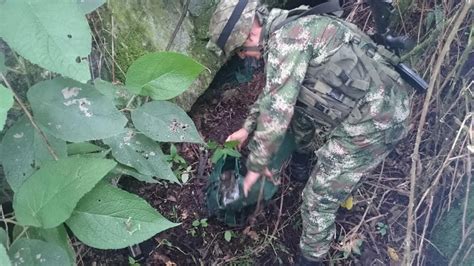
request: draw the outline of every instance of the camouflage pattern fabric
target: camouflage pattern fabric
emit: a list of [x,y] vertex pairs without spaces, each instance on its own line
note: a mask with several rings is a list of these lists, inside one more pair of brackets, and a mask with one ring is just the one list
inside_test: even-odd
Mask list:
[[232,30],[231,34],[224,46],[224,51],[221,50],[216,44],[230,17],[239,0],[227,0],[223,1],[220,1],[211,19],[209,31],[210,35],[210,41],[206,47],[221,56],[223,51],[225,57],[229,57],[234,50],[242,45],[248,37],[253,21],[254,20],[258,2],[257,0],[249,0],[236,24]]
[[[257,172],[262,172],[278,149],[287,131],[291,130],[295,136],[299,150],[316,153],[318,161],[303,192],[303,204],[302,208],[303,230],[300,246],[304,256],[314,259],[320,259],[325,256],[335,235],[335,214],[340,205],[348,196],[358,183],[363,175],[367,174],[377,166],[388,154],[396,143],[406,135],[410,110],[410,92],[400,79],[394,79],[388,68],[367,71],[364,80],[371,82],[367,92],[357,103],[356,108],[361,114],[349,117],[331,128],[314,122],[296,107],[301,84],[305,78],[308,67],[312,64],[323,64],[342,48],[352,44],[347,41],[353,30],[340,20],[327,16],[308,16],[287,24],[275,32],[269,34],[266,47],[266,86],[257,101],[252,107],[243,128],[254,134],[249,144],[250,154],[247,161],[247,169]],[[364,57],[365,62],[379,59]],[[272,18],[273,9],[268,20],[271,25]]]

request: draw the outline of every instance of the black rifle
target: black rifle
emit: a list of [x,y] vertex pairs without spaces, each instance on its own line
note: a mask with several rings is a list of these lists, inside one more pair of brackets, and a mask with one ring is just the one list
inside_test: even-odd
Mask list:
[[[376,43],[384,46],[399,56],[400,50],[410,50],[413,46],[413,42],[404,36],[400,36],[396,37],[390,34],[390,31],[388,26],[393,9],[391,0],[366,0],[371,8],[374,18],[376,26],[376,33],[372,37]],[[428,88],[428,84],[412,69],[402,63],[399,63],[393,66],[396,70],[406,82],[415,88],[417,92],[425,93]]]

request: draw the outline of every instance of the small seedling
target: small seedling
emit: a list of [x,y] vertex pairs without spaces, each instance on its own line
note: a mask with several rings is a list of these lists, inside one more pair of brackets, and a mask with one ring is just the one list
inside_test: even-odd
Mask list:
[[224,239],[228,242],[230,242],[231,241],[233,236],[233,232],[229,230],[225,231],[224,235]]
[[129,264],[131,266],[140,266],[140,264],[133,258],[129,256],[128,258]]
[[[192,222],[192,228],[188,229],[188,233],[190,233],[193,237],[196,236],[198,228],[204,228],[208,227],[207,218],[203,218],[205,219],[197,219]],[[203,232],[202,234],[203,238],[205,236],[205,232]]]
[[201,227],[206,228],[204,227],[208,227],[207,218],[203,218],[205,219],[197,219],[193,221],[192,226],[196,228]]
[[239,158],[241,157],[241,154],[237,151],[237,147],[240,143],[237,141],[231,141],[225,142],[222,146],[220,145],[216,142],[212,140],[208,142],[208,148],[212,151],[214,151],[213,155],[211,158],[212,163],[215,163],[221,159],[221,158],[225,160],[228,156]]
[[183,184],[187,182],[189,179],[192,172],[192,167],[188,165],[184,158],[178,154],[176,146],[173,144],[171,144],[170,149],[170,154],[166,155],[165,156],[167,162],[171,163],[173,169],[176,169],[173,171]]
[[382,236],[386,235],[388,230],[388,225],[386,225],[386,224],[382,222],[378,222],[376,228],[377,228],[377,232]]

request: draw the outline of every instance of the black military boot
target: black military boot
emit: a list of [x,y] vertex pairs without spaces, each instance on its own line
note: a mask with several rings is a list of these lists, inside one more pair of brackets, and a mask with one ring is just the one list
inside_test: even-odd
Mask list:
[[306,183],[309,178],[310,173],[312,164],[311,163],[312,157],[310,154],[295,152],[292,155],[291,160],[289,166],[289,174],[292,180],[299,182]]

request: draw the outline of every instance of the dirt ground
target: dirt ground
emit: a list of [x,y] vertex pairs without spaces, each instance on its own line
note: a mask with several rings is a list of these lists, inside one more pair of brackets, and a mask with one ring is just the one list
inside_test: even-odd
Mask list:
[[[301,231],[301,219],[299,213],[301,194],[304,184],[292,182],[286,176],[275,197],[241,227],[230,227],[208,216],[205,203],[206,178],[211,170],[210,155],[203,152],[195,145],[184,144],[179,147],[180,153],[195,170],[194,175],[185,185],[153,184],[141,183],[131,178],[123,178],[120,185],[125,189],[143,197],[162,214],[173,222],[180,222],[181,225],[161,233],[140,245],[141,254],[135,258],[142,264],[148,265],[245,264],[268,265],[294,265],[298,252],[298,244]],[[329,259],[336,265],[386,265],[397,256],[403,240],[404,232],[402,225],[398,223],[408,202],[408,196],[405,189],[396,187],[404,184],[406,174],[403,169],[409,169],[410,159],[399,155],[398,150],[405,150],[407,142],[401,144],[375,172],[363,179],[361,186],[353,194],[354,205],[350,210],[340,207],[337,220],[337,239],[334,243]],[[264,74],[257,70],[251,81],[240,84],[213,84],[210,89],[195,105],[190,113],[199,131],[206,141],[212,140],[223,143],[229,134],[240,128],[247,114],[249,106],[255,101],[264,84]],[[81,262],[85,265],[128,265],[130,253],[127,249],[112,251],[101,251],[80,245]],[[203,225],[192,225],[195,220],[208,219]],[[226,231],[230,231],[232,238],[228,242],[224,236]],[[202,168],[202,176],[197,175]]]

